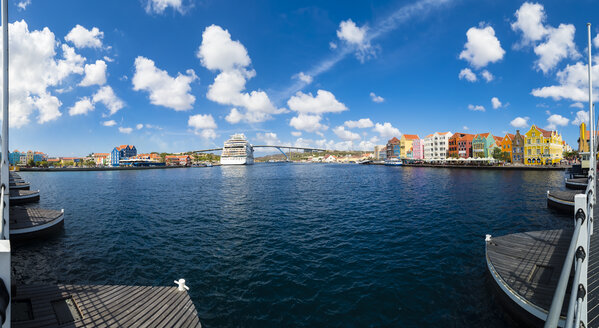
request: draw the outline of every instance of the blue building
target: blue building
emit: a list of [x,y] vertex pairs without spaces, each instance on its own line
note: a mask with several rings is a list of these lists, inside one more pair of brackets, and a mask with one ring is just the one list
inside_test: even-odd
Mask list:
[[119,166],[120,160],[123,159],[131,158],[137,156],[137,151],[134,145],[121,145],[119,146],[114,148],[111,153],[110,164],[112,166]]
[[18,165],[20,162],[21,154],[18,150],[12,151],[14,152],[9,153],[9,159],[10,165]]

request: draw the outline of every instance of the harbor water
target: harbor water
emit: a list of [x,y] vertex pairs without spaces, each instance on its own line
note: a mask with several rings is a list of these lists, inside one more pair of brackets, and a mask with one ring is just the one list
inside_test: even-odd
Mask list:
[[564,173],[560,171],[505,171],[323,164],[257,164],[252,166],[116,171],[19,173],[37,189],[41,189],[40,207],[65,209],[65,230],[52,237],[31,243],[13,245],[14,278],[18,284],[56,283],[85,284],[172,285],[174,279],[185,278],[204,327],[308,327],[321,326],[344,327],[386,326],[401,327],[509,327],[515,324],[500,306],[491,288],[484,257],[484,234],[497,236],[517,232],[569,227],[573,219],[546,209],[546,190],[564,188]]

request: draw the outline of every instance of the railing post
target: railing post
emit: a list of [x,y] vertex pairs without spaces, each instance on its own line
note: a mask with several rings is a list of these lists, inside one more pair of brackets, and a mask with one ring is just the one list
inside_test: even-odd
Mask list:
[[591,216],[590,207],[591,199],[585,194],[577,194],[575,197],[575,217],[579,217],[581,212],[584,218],[577,241],[576,246],[577,251],[575,260],[576,266],[571,292],[566,323],[566,328],[575,327],[587,327],[587,298],[588,288],[587,279],[589,256],[589,229]]

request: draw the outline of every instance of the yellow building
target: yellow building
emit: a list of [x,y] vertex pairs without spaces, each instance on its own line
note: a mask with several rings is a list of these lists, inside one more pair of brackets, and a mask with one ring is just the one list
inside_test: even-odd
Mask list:
[[528,132],[524,136],[525,141],[524,148],[524,164],[529,165],[547,165],[559,163],[563,157],[563,144],[562,137],[555,131],[549,131],[539,128],[533,124]]
[[515,135],[513,134],[506,133],[506,134],[500,143],[502,152],[507,153],[507,157],[506,155],[507,162],[512,162],[512,143],[514,139]]
[[418,137],[420,136],[416,135],[405,134],[401,136],[400,141],[400,158],[403,159],[409,158],[413,158],[413,141],[420,138]]

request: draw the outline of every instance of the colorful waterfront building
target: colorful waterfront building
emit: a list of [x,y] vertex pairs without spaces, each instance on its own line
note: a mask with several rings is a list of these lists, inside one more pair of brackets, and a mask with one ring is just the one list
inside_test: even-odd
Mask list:
[[[450,158],[456,158],[460,157],[465,158],[462,156],[460,156],[459,141],[463,139],[467,136],[473,136],[465,133],[461,133],[457,132],[459,133],[454,133],[448,140],[448,148],[447,157]],[[472,138],[470,138],[470,149],[471,147],[471,142]],[[466,144],[464,144],[464,148],[468,148]]]
[[48,157],[47,154],[43,153],[44,152],[35,151],[33,155],[33,161],[36,163],[43,162],[41,161],[46,161]]
[[405,134],[403,135],[402,135],[399,141],[400,141],[400,158],[403,159],[409,159],[413,158],[413,141],[415,140],[419,140],[419,136],[414,134]]
[[137,155],[137,151],[134,145],[121,145],[116,147],[111,151],[110,162],[109,162],[111,166],[119,166],[120,160],[129,158],[134,157]]
[[458,157],[461,158],[468,158],[472,157],[472,142],[474,138],[475,135],[471,134],[466,134],[466,135],[462,137],[457,140],[458,148]]
[[386,150],[387,146],[385,145],[376,145],[374,148],[374,159],[377,160],[385,160],[386,158]]
[[20,163],[21,153],[17,150],[12,151],[14,152],[9,153],[9,161],[12,166],[17,165]]
[[183,155],[177,156],[173,155],[169,155],[165,157],[165,161],[166,165],[176,165],[189,166],[191,163],[191,159],[189,155]]
[[481,134],[476,134],[472,142],[472,147],[473,157],[478,158],[484,158],[489,157],[492,155],[489,151],[490,146],[496,142],[494,136],[489,133],[483,133]]
[[505,161],[511,163],[512,160],[513,140],[515,137],[515,135],[510,133],[506,133],[506,134],[501,140],[499,144],[500,146],[501,152],[506,155],[505,157]]
[[515,130],[517,132],[512,139],[512,143],[511,162],[515,164],[516,163],[524,164],[524,137],[521,135],[519,130]]
[[400,146],[400,140],[395,137],[393,137],[393,138],[389,140],[386,146],[386,158],[389,159],[393,158],[398,159],[400,158],[401,151]]
[[96,165],[101,166],[107,165],[110,163],[108,159],[110,155],[110,153],[94,153],[92,156],[93,159]]
[[412,158],[415,159],[424,159],[424,143],[423,139],[414,139],[412,145]]
[[559,135],[557,131],[549,131],[539,128],[533,124],[530,129],[525,135],[524,156],[524,164],[529,165],[547,165],[559,163],[563,158],[563,144],[561,136]]
[[426,136],[425,136],[423,140],[423,158],[426,159],[432,159],[433,157],[434,134],[430,134]]
[[433,150],[432,159],[446,159],[448,154],[448,143],[449,139],[453,134],[450,132],[435,132],[433,135]]

